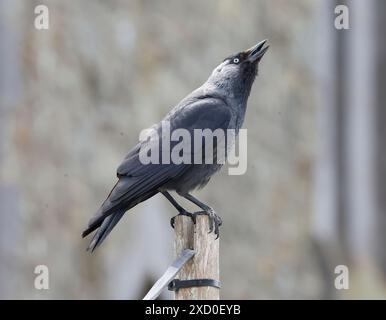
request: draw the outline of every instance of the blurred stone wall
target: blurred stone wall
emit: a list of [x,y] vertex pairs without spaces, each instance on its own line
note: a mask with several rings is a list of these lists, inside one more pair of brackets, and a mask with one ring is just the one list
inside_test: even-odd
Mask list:
[[[320,275],[312,250],[308,228],[312,203],[311,171],[314,159],[315,139],[314,83],[310,67],[313,51],[313,23],[317,1],[266,0],[262,1],[138,1],[10,1],[2,0],[2,42],[10,34],[16,41],[2,51],[13,50],[1,67],[16,63],[17,67],[13,72],[19,80],[15,98],[1,115],[7,120],[1,136],[0,187],[11,188],[18,196],[10,200],[18,209],[3,209],[0,230],[8,230],[8,219],[19,231],[2,240],[0,278],[9,285],[0,288],[0,297],[10,298],[139,298],[169,264],[172,254],[172,233],[168,219],[176,212],[161,196],[139,206],[120,223],[103,246],[92,255],[85,252],[87,242],[80,238],[82,229],[104,199],[115,180],[115,170],[128,149],[136,142],[140,130],[158,121],[184,96],[205,81],[212,69],[229,54],[242,50],[265,38],[269,39],[271,47],[261,64],[260,73],[251,94],[245,126],[248,130],[248,170],[246,175],[229,177],[224,169],[198,196],[214,206],[223,218],[221,241],[221,262],[222,298],[317,298],[320,294]],[[50,30],[37,31],[33,26],[34,6],[44,3],[50,10]],[[50,291],[34,290],[34,266],[45,263],[50,269]],[[158,255],[149,254],[154,248]],[[3,72],[0,78],[7,83]]]

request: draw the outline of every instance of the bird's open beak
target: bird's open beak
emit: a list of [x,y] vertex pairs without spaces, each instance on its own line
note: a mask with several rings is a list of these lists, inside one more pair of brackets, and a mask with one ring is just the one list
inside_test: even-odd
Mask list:
[[264,40],[262,41],[244,52],[247,54],[248,54],[248,60],[251,62],[260,61],[264,54],[265,54],[269,47],[268,44],[266,47],[265,45],[267,41],[268,40]]

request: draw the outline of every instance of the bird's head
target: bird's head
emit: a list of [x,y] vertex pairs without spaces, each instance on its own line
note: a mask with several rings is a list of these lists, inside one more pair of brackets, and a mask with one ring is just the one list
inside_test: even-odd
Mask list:
[[244,96],[248,96],[252,85],[257,74],[259,62],[270,46],[265,46],[267,40],[264,40],[254,46],[246,50],[228,57],[219,65],[214,69],[208,80],[208,82],[215,85],[215,86],[224,90],[226,94],[237,96],[239,95]]

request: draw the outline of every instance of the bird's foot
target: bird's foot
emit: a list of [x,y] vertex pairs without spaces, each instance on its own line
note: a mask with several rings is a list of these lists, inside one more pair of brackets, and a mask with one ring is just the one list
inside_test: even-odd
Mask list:
[[222,224],[222,220],[221,219],[212,208],[208,208],[208,210],[191,213],[187,211],[184,210],[180,212],[177,216],[172,217],[170,221],[171,226],[174,230],[175,224],[175,218],[180,215],[184,215],[190,217],[192,220],[195,225],[196,223],[196,217],[199,215],[207,215],[209,219],[209,233],[210,233],[214,231],[217,240],[219,237],[219,228]]
[[179,214],[171,218],[170,223],[172,228],[174,229],[175,225],[175,218],[178,216],[183,215],[187,216],[191,218],[194,224],[195,224],[196,221],[195,218],[194,214],[189,212],[185,210],[181,211],[180,210]]
[[193,221],[195,224],[196,220],[196,216],[199,215],[207,215],[209,219],[209,233],[213,232],[214,231],[217,240],[219,237],[219,228],[222,224],[222,220],[219,215],[217,215],[215,211],[211,208],[207,208],[209,209],[205,211],[201,211],[193,213]]

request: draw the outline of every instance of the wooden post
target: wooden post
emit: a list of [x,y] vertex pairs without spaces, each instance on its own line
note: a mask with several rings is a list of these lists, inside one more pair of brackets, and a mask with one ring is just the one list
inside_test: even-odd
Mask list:
[[[181,269],[176,278],[182,280],[205,279],[210,279],[219,280],[219,241],[214,233],[208,233],[209,229],[209,220],[207,216],[203,215],[198,215],[196,219],[196,224],[194,225],[190,217],[181,215],[175,218],[175,238],[174,253],[176,257],[185,249],[192,249],[196,252],[194,257]],[[219,300],[219,289],[214,287],[206,286],[201,287],[182,288],[175,292],[175,300]]]

